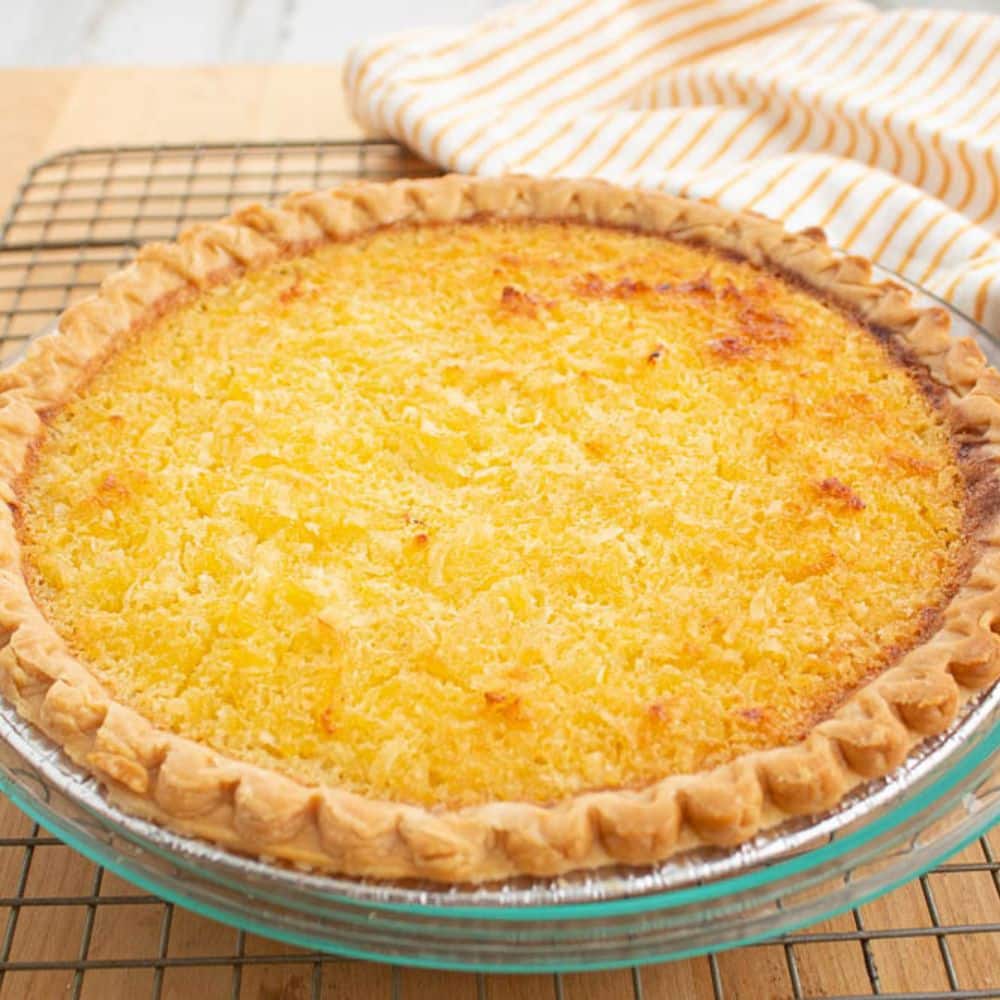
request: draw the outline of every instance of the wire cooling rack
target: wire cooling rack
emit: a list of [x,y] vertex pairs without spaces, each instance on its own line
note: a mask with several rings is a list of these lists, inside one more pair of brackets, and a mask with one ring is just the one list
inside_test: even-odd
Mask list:
[[[664,965],[605,973],[523,977],[432,972],[354,962],[299,950],[218,924],[146,894],[62,845],[4,801],[0,805],[0,999],[65,996],[76,998],[249,998],[292,1000],[320,997],[465,1000],[742,1000],[892,998],[896,1000],[1000,998],[1000,831],[995,830],[931,873],[859,909],[771,943]],[[273,199],[290,190],[328,186],[349,179],[431,174],[436,171],[391,142],[333,142],[123,147],[73,150],[37,163],[27,175],[0,229],[0,358],[9,356],[76,299],[92,291],[104,275],[127,262],[141,242],[172,237],[184,223],[217,217],[249,201]]]

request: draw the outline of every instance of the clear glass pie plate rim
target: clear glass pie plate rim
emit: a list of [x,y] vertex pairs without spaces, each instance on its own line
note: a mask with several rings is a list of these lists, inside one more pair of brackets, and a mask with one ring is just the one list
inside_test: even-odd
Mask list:
[[[0,790],[25,812],[85,856],[152,893],[213,919],[302,947],[349,957],[469,971],[564,971],[609,968],[679,958],[760,941],[859,906],[927,870],[979,836],[1000,819],[1000,777],[995,754],[1000,743],[1000,687],[976,703],[977,722],[943,759],[886,807],[863,814],[851,830],[824,838],[822,844],[771,863],[684,887],[618,899],[536,905],[446,905],[425,901],[417,891],[408,903],[380,902],[368,891],[373,885],[332,878],[325,892],[310,877],[196,842],[176,848],[185,839],[117,813],[112,806],[95,813],[50,780],[67,762],[55,744],[26,760],[16,749],[19,733],[38,743],[48,741],[17,717],[13,725],[8,705],[0,707]],[[89,793],[99,794],[96,781],[78,772]]]
[[[604,967],[675,957],[761,939],[854,905],[926,870],[1000,820],[1000,794],[988,796],[974,808],[976,792],[990,778],[1000,740],[1000,685],[975,699],[961,723],[916,755],[890,779],[878,782],[819,820],[768,831],[749,844],[729,852],[702,852],[636,873],[598,872],[576,879],[528,880],[522,885],[459,889],[374,883],[315,875],[245,857],[123,814],[108,803],[94,780],[70,763],[61,751],[20,719],[9,704],[0,704],[0,789],[22,809],[83,854],[161,896],[221,920],[297,944],[354,956],[452,968],[557,969]],[[876,850],[911,839],[914,843],[946,804],[953,820],[944,834],[910,852],[908,860],[862,886],[845,902],[794,909],[780,904],[783,898],[826,880],[843,881]],[[634,921],[646,915],[673,913],[680,921],[651,941],[588,961],[584,954],[595,940],[614,941],[616,935],[635,938]],[[926,303],[940,305],[950,313],[956,334],[973,335],[997,365],[1000,349],[987,332],[945,302],[888,271],[880,273],[909,287]],[[679,950],[678,930],[687,912],[697,922],[697,912],[735,914],[736,923]],[[414,945],[393,949],[390,939],[372,948],[360,947],[345,930],[355,917]],[[537,929],[577,924],[577,931],[526,961],[525,943]],[[743,936],[738,918],[762,901],[776,903],[778,917],[765,930],[747,925]],[[499,926],[503,954],[479,954],[492,923]]]

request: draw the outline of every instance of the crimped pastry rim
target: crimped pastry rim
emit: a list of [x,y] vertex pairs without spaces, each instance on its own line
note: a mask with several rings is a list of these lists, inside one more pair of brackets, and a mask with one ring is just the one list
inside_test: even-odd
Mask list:
[[992,485],[1000,458],[1000,380],[971,341],[952,341],[943,309],[916,309],[907,291],[894,283],[874,283],[868,261],[831,252],[817,230],[790,235],[777,222],[667,195],[630,191],[595,181],[451,177],[427,180],[354,183],[325,192],[292,194],[277,207],[251,206],[220,222],[194,226],[172,243],[144,246],[131,266],[108,277],[97,294],[64,312],[57,335],[39,341],[14,369],[0,377],[0,559],[0,627],[10,637],[0,653],[0,688],[18,710],[99,779],[124,810],[239,851],[340,874],[469,883],[525,875],[555,875],[582,868],[655,862],[689,846],[737,844],[789,817],[823,813],[863,781],[890,773],[918,742],[949,727],[961,705],[1000,674],[1000,585],[1000,527],[989,521],[975,535],[980,551],[970,575],[944,610],[941,629],[852,696],[797,745],[749,753],[709,771],[663,779],[640,791],[614,790],[583,793],[551,806],[500,801],[453,810],[432,809],[373,799],[330,786],[308,786],[263,767],[246,764],[161,729],[109,696],[48,623],[32,598],[20,564],[15,487],[45,411],[60,404],[121,337],[205,289],[247,269],[389,224],[456,221],[480,216],[604,223],[699,243],[781,271],[890,336],[946,391],[954,439],[974,455]]

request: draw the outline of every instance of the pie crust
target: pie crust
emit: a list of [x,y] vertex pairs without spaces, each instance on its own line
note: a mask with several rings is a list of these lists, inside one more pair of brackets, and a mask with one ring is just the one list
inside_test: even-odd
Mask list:
[[[351,184],[326,192],[293,194],[276,207],[253,206],[217,223],[191,227],[175,243],[144,246],[131,266],[105,280],[97,294],[63,313],[57,334],[37,341],[20,364],[0,377],[0,630],[0,687],[18,711],[97,777],[124,810],[231,848],[319,870],[362,876],[472,882],[657,861],[689,846],[737,844],[790,817],[821,814],[862,782],[891,772],[924,738],[947,729],[963,703],[1000,677],[1000,531],[993,517],[1000,498],[1000,379],[970,340],[952,341],[944,309],[917,309],[903,287],[873,281],[868,261],[830,251],[818,229],[791,235],[775,221],[669,196],[624,190],[600,182],[447,177],[430,180]],[[935,633],[850,697],[796,745],[750,753],[709,771],[665,778],[641,790],[594,790],[555,804],[496,802],[457,809],[434,809],[368,798],[333,786],[310,787],[267,769],[238,761],[160,728],[110,696],[47,621],[28,589],[16,527],[19,477],[23,476],[46,412],[62,404],[124,337],[207,288],[259,266],[383,226],[468,220],[483,216],[608,224],[700,244],[781,273],[885,335],[937,385],[966,471],[968,501],[977,513],[970,543],[974,564],[942,614]]]

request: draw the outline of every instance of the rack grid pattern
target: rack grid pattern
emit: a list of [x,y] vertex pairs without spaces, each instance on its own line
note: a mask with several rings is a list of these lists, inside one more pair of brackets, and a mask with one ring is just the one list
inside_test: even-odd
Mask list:
[[[663,965],[601,973],[525,977],[440,973],[366,964],[304,951],[214,923],[142,892],[62,845],[6,802],[0,800],[0,999],[34,997],[268,998],[272,1000],[369,997],[492,1000],[655,1000],[686,997],[737,1000],[742,997],[847,1000],[866,998],[975,1000],[1000,997],[1000,829],[992,832],[931,873],[862,908],[767,944]],[[36,164],[27,175],[0,229],[0,359],[9,357],[72,302],[92,291],[104,275],[128,262],[141,242],[172,238],[185,223],[215,218],[248,202],[273,199],[291,190],[329,186],[349,179],[428,175],[437,171],[389,141],[367,140],[74,149]]]

